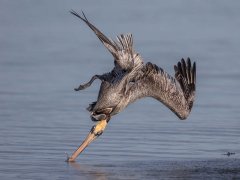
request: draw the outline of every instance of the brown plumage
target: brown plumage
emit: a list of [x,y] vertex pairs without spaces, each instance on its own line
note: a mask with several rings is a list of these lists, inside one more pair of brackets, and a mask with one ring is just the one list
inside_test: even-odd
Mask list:
[[121,35],[117,37],[117,41],[114,41],[108,38],[93,25],[89,22],[84,13],[83,12],[83,17],[74,11],[71,11],[71,13],[81,19],[90,27],[107,49],[110,51],[114,58],[115,66],[111,72],[100,75],[94,75],[90,82],[80,86],[74,90],[81,90],[91,85],[91,83],[97,78],[103,81],[99,92],[98,100],[89,106],[88,110],[94,114],[98,114],[106,108],[112,108],[112,112],[107,116],[111,116],[116,114],[126,107],[128,104],[133,102],[138,99],[145,97],[152,97],[160,101],[173,111],[180,119],[185,119],[189,114],[194,101],[196,78],[196,66],[195,62],[191,66],[191,61],[188,57],[187,62],[183,59],[174,66],[175,72],[175,78],[172,77],[162,69],[156,65],[149,62],[144,65],[143,61],[139,54],[134,51],[133,46],[133,39],[131,34]]
[[[183,59],[174,66],[175,72],[175,78],[172,77],[161,68],[156,65],[149,62],[145,64],[144,63],[141,57],[133,48],[133,38],[131,34],[122,34],[118,36],[116,41],[108,38],[99,30],[89,22],[84,13],[82,11],[82,16],[72,10],[71,13],[79,18],[87,24],[113,56],[115,65],[111,72],[106,73],[102,75],[94,75],[88,83],[81,85],[75,89],[77,91],[82,90],[90,86],[95,79],[99,79],[102,81],[97,101],[90,104],[87,110],[91,112],[91,116],[92,120],[97,121],[107,120],[107,123],[112,116],[120,112],[129,104],[143,97],[151,97],[156,99],[164,104],[171,110],[181,119],[186,119],[190,112],[194,101],[196,81],[196,63],[192,63],[188,57],[187,62]],[[81,151],[76,151],[69,161],[74,160],[79,153],[86,147],[84,146]],[[95,126],[91,129],[91,133],[100,135],[103,130],[99,133],[94,132]]]

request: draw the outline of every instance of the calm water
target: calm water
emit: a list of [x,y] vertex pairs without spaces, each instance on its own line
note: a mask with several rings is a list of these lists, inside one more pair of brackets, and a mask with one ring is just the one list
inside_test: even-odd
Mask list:
[[[126,179],[164,179],[173,178],[186,179],[209,178],[240,178],[240,69],[240,10],[240,1],[150,1],[123,1],[116,3],[109,0],[102,2],[62,1],[26,1],[16,1],[0,0],[0,164],[0,179]],[[157,101],[147,98],[130,105],[126,110],[113,118],[104,134],[81,154],[75,163],[69,164],[65,162],[66,157],[65,152],[71,154],[83,140],[93,125],[85,108],[96,98],[100,82],[96,82],[92,87],[79,93],[74,92],[73,88],[86,81],[95,73],[100,74],[111,70],[113,64],[111,56],[86,26],[67,12],[72,8],[77,11],[84,10],[91,21],[109,36],[113,37],[119,33],[130,32],[134,34],[136,50],[141,53],[146,62],[150,61],[159,65],[173,75],[173,65],[183,57],[190,57],[197,62],[197,99],[191,114],[187,121],[181,121],[165,107]],[[229,157],[222,155],[227,152],[237,153]]]

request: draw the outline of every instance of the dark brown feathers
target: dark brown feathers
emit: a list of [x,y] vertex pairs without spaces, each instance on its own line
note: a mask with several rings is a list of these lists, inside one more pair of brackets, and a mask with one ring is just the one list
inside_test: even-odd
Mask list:
[[114,57],[114,58],[118,58],[116,56],[116,52],[117,50],[113,42],[105,36],[102,32],[89,22],[85,15],[83,11],[82,12],[83,17],[78,14],[78,13],[73,10],[71,10],[70,13],[81,19],[83,21],[89,26],[99,39],[105,46],[110,52]]
[[191,95],[195,90],[196,82],[196,63],[194,62],[192,66],[190,58],[187,58],[187,64],[186,62],[183,58],[180,63],[179,61],[177,65],[178,66],[174,66],[175,72],[175,77],[179,83],[183,91],[185,98],[188,100]]
[[91,30],[95,33],[98,38],[114,57],[115,63],[117,63],[121,69],[126,70],[130,70],[142,64],[142,60],[140,56],[136,53],[135,52],[133,48],[133,39],[132,34],[122,34],[118,36],[116,41],[106,37],[101,31],[88,21],[88,20],[83,12],[82,11],[82,16],[73,10],[71,10],[70,13],[79,18],[86,23]]

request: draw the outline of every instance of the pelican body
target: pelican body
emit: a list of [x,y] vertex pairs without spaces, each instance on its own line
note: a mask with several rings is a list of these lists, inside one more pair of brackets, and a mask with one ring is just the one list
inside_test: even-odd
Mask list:
[[112,55],[114,59],[114,66],[112,71],[99,75],[94,75],[90,80],[90,81],[75,88],[75,91],[79,91],[85,89],[91,85],[95,79],[100,79],[101,84],[97,100],[89,105],[87,109],[90,112],[92,120],[98,122],[91,129],[89,134],[76,151],[66,160],[69,162],[75,161],[79,154],[95,139],[102,134],[112,116],[117,114],[127,107],[127,105],[139,99],[146,97],[151,97],[161,102],[173,112],[182,120],[187,118],[192,108],[195,96],[196,74],[196,62],[192,64],[190,58],[186,60],[183,59],[174,66],[175,73],[175,77],[171,76],[161,68],[150,62],[144,64],[142,57],[133,49],[133,39],[132,34],[120,34],[115,41],[107,37],[99,30],[95,26],[89,22],[84,13],[82,11],[82,16],[72,10],[71,13],[85,22]]

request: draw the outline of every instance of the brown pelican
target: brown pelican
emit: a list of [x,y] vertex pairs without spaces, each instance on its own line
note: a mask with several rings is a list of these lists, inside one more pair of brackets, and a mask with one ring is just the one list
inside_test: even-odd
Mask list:
[[88,87],[97,79],[101,80],[101,84],[97,100],[96,102],[91,103],[87,109],[91,114],[91,119],[98,122],[92,128],[89,134],[76,151],[66,160],[70,162],[74,161],[81,152],[95,139],[102,134],[105,128],[113,115],[115,115],[123,110],[128,104],[132,103],[138,99],[145,97],[151,97],[156,99],[164,104],[182,120],[187,118],[193,105],[195,93],[196,77],[196,65],[194,61],[193,65],[188,57],[186,61],[183,59],[174,66],[175,72],[175,78],[172,77],[161,68],[156,65],[149,62],[144,64],[143,60],[139,54],[133,49],[133,39],[132,34],[120,34],[115,41],[106,37],[105,35],[92,24],[88,20],[82,11],[82,16],[72,10],[71,13],[72,14],[79,18],[89,26],[103,44],[114,57],[114,67],[111,72],[100,75],[94,75],[88,83],[80,85],[78,88],[75,88],[76,91],[82,90]]

